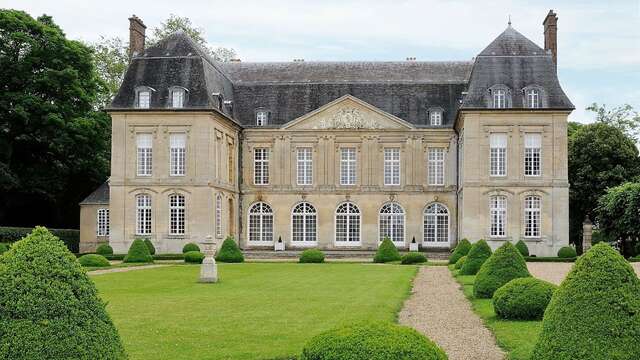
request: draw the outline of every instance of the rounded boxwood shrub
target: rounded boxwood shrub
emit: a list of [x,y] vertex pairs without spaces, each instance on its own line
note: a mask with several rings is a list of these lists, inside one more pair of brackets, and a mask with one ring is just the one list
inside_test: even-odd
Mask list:
[[591,360],[610,359],[623,360],[640,359],[640,281],[633,269],[618,252],[605,243],[598,243],[585,254],[578,258],[572,269],[554,294],[544,315],[541,332],[533,352],[532,360],[565,360],[572,359]]
[[183,246],[182,253],[184,254],[191,251],[200,251],[200,249],[198,245],[194,243],[188,243]]
[[198,251],[190,251],[184,254],[184,261],[187,263],[194,263],[201,264],[204,259],[205,255],[202,253]]
[[401,257],[401,264],[414,264],[425,263],[428,261],[425,255],[419,252],[409,252]]
[[465,256],[462,257],[455,263],[454,268],[460,270],[467,258],[466,254]]
[[9,248],[8,244],[4,243],[0,243],[0,255],[1,255],[9,250]]
[[106,267],[110,266],[110,264],[108,260],[103,256],[98,254],[86,254],[82,256],[78,259],[78,260],[82,266],[89,267]]
[[467,255],[472,246],[470,242],[465,238],[460,241],[449,258],[449,264],[455,264],[462,257]]
[[541,320],[548,305],[554,292],[558,288],[555,285],[545,281],[531,277],[514,279],[498,289],[493,296],[492,302],[497,316],[504,319],[517,320]]
[[338,328],[324,332],[314,337],[306,343],[299,360],[419,360],[446,360],[447,356],[443,350],[425,336],[410,328],[389,323],[379,322],[357,324]]
[[573,247],[569,246],[565,246],[560,249],[559,250],[557,254],[559,258],[575,258],[577,255],[576,251]]
[[113,253],[113,248],[108,244],[101,244],[97,247],[96,252],[97,254],[102,255],[112,255]]
[[153,244],[150,240],[151,239],[144,239],[144,242],[147,247],[149,251],[150,255],[154,255],[156,252],[156,250]]
[[524,258],[529,256],[529,251],[528,247],[524,241],[522,240],[521,240],[517,242],[515,246],[516,248]]
[[230,263],[239,263],[244,262],[244,257],[241,251],[238,247],[233,237],[227,237],[220,248],[216,257],[216,261]]
[[321,250],[317,249],[308,249],[303,251],[299,259],[300,264],[301,263],[323,263],[325,258],[324,254]]
[[507,241],[494,252],[482,265],[478,272],[474,282],[473,290],[475,298],[491,298],[496,290],[515,278],[530,277],[525,260],[513,244]]
[[0,358],[21,360],[34,359],[127,359],[119,336],[94,285],[71,252],[67,248],[64,243],[43,227],[36,227],[29,235],[14,244],[10,250],[0,258],[0,335]]
[[475,275],[479,270],[482,265],[491,255],[491,249],[485,240],[480,240],[474,244],[473,244],[467,255],[467,258],[460,269],[460,275]]
[[148,248],[142,239],[135,239],[132,243],[129,249],[128,254],[124,257],[123,262],[126,263],[140,263],[153,262],[153,258],[150,254]]
[[384,263],[393,261],[397,261],[401,259],[399,252],[396,247],[391,240],[387,237],[385,237],[379,247],[374,257],[373,261],[376,263]]

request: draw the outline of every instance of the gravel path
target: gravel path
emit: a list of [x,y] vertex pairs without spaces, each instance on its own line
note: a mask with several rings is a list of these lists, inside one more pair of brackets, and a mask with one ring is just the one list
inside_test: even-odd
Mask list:
[[401,324],[412,327],[424,334],[443,348],[448,355],[450,360],[504,360],[504,354],[495,343],[495,339],[490,331],[483,325],[482,320],[472,311],[470,303],[465,297],[458,284],[453,278],[448,268],[444,266],[422,266],[414,281],[412,295],[405,303],[399,315],[399,320]]
[[154,265],[145,265],[137,266],[123,267],[107,269],[96,270],[88,272],[89,275],[98,275],[111,273],[126,272],[131,271],[148,269],[160,267],[169,266],[169,265],[156,264]]
[[[527,266],[531,274],[535,277],[559,285],[566,276],[574,264],[572,263],[555,263],[533,262],[528,262]],[[637,274],[640,276],[640,262],[632,263],[631,264]]]

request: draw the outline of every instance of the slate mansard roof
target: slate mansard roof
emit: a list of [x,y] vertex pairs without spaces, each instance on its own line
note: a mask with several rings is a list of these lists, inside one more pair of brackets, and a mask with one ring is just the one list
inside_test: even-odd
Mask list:
[[[246,128],[254,126],[256,110],[269,111],[269,126],[280,126],[345,95],[349,94],[417,126],[428,126],[428,112],[434,108],[444,110],[444,126],[452,127],[459,109],[488,109],[487,93],[492,86],[501,85],[511,90],[512,108],[524,108],[522,90],[529,85],[542,89],[544,109],[572,109],[573,106],[559,85],[552,56],[509,26],[506,30],[478,55],[474,62],[313,62],[247,63],[240,62],[218,63],[205,54],[186,34],[178,32],[154,46],[146,49],[142,55],[133,58],[120,89],[111,106],[111,110],[135,108],[136,89],[143,86],[152,88],[150,109],[167,109],[170,87],[179,86],[188,89],[185,109],[218,109]],[[218,93],[233,106],[224,105],[220,108]]]
[[110,190],[108,182],[104,182],[81,202],[80,201],[80,205],[98,205],[109,204],[110,196]]

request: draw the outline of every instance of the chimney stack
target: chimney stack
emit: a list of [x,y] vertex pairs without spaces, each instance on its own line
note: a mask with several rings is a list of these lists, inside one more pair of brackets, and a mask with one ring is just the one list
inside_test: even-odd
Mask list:
[[129,19],[130,24],[129,55],[130,58],[141,54],[144,52],[145,44],[145,33],[146,27],[141,19],[136,16],[137,15],[132,15]]
[[551,9],[543,22],[544,32],[545,50],[551,51],[554,64],[557,66],[557,22],[558,18],[556,14]]

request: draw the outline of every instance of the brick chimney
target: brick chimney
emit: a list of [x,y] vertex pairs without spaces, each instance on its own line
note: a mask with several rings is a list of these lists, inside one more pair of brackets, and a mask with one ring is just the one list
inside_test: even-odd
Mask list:
[[145,33],[146,27],[141,19],[136,16],[137,15],[132,15],[129,19],[130,25],[129,56],[132,57],[139,55],[143,53],[145,46]]
[[556,14],[553,10],[550,10],[543,22],[544,32],[545,50],[551,50],[553,60],[557,67],[557,22],[558,18]]

